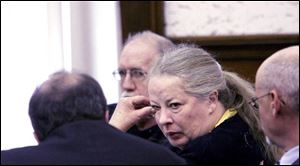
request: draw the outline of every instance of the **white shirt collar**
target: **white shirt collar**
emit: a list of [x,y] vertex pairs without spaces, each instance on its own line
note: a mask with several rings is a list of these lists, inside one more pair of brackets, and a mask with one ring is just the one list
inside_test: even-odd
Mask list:
[[294,147],[289,150],[285,153],[283,155],[280,160],[280,165],[290,165],[294,162],[299,158],[299,145],[298,145]]

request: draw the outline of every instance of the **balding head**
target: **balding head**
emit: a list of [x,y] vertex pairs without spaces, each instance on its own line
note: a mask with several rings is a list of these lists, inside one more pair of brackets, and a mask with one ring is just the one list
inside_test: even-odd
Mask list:
[[106,110],[106,100],[100,85],[99,86],[98,82],[88,75],[75,73],[70,73],[62,71],[63,72],[58,72],[50,76],[48,80],[44,82],[41,86],[36,89],[30,100],[29,109],[29,113],[34,130],[39,140],[39,141],[43,141],[54,129],[68,123],[79,120],[86,120],[97,119],[104,120],[104,114]]
[[293,106],[293,108],[299,111],[299,46],[290,46],[292,47],[285,48],[276,52],[264,61],[263,63],[259,68],[256,75],[256,79],[255,83],[256,89],[264,89],[265,91],[269,91],[273,89],[277,90],[279,93],[285,100],[289,106]]
[[78,74],[63,72],[58,72],[49,76],[49,79],[42,84],[38,89],[39,89],[39,93],[45,95],[50,95],[52,92],[53,101],[56,97],[56,100],[62,100],[63,97],[68,90],[77,86],[83,81],[82,77]]
[[262,69],[270,64],[271,66],[273,62],[274,63],[281,63],[279,62],[294,64],[299,64],[299,46],[290,46],[292,47],[285,48],[276,52],[273,54],[268,58],[264,61],[260,67],[260,69]]

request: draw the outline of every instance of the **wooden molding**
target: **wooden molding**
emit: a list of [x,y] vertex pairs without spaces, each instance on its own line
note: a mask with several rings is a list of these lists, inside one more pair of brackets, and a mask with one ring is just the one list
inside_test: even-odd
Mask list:
[[224,45],[222,46],[231,45],[248,45],[269,44],[295,44],[299,43],[299,34],[277,34],[275,35],[255,35],[235,36],[211,36],[197,37],[193,36],[177,37],[169,37],[169,38],[178,43],[179,42],[187,42],[196,43],[205,46],[209,46]]
[[220,60],[261,60],[266,58],[279,49],[293,45],[299,45],[299,33],[294,35],[261,35],[239,36],[221,36],[215,37],[217,36],[211,37],[179,37],[175,38],[170,36],[170,39],[176,43],[193,43],[198,45],[218,55]]

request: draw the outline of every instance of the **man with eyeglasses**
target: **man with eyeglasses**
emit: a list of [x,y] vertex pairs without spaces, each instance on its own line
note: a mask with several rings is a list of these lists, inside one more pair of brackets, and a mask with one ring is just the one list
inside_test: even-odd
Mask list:
[[299,46],[293,46],[278,51],[264,61],[257,71],[255,85],[257,97],[253,98],[251,102],[250,102],[252,106],[256,107],[259,111],[262,127],[266,135],[269,142],[276,145],[284,150],[284,153],[280,160],[280,165],[299,165]]
[[[126,100],[126,97],[130,97],[138,95],[148,97],[148,89],[147,74],[156,61],[165,49],[173,48],[173,43],[169,40],[152,32],[148,31],[143,31],[132,36],[128,38],[120,55],[118,69],[113,72],[114,77],[120,82],[121,94],[121,99]],[[162,133],[156,124],[155,120],[151,114],[151,108],[146,106],[150,104],[146,102],[144,105],[138,105],[134,106],[139,110],[129,114],[125,112],[112,115],[115,108],[116,104],[109,105],[110,115],[114,117],[109,121],[115,125],[119,119],[120,120],[127,121],[129,125],[121,129],[124,131],[138,136],[157,143],[162,143],[166,140]]]

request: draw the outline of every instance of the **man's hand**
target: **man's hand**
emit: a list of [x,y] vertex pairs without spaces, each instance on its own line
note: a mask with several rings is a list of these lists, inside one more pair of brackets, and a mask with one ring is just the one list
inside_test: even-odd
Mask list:
[[133,126],[140,120],[149,116],[153,115],[155,112],[150,105],[148,98],[143,96],[133,96],[135,97],[131,97],[121,98],[109,122],[109,124],[117,128],[122,131],[126,132],[128,130]]

